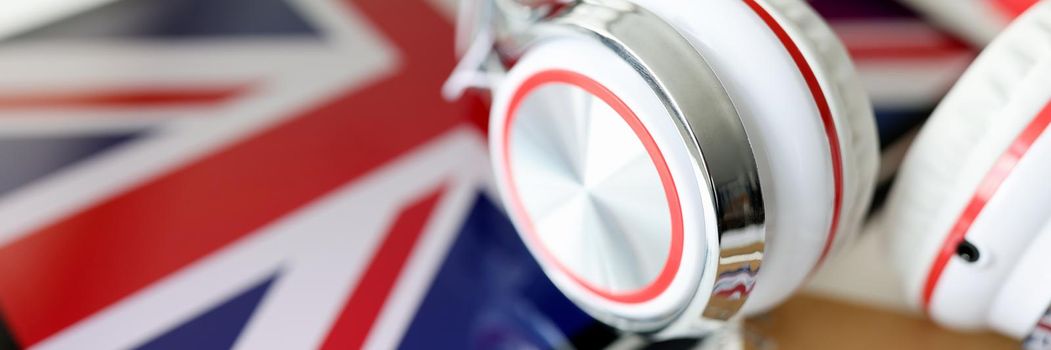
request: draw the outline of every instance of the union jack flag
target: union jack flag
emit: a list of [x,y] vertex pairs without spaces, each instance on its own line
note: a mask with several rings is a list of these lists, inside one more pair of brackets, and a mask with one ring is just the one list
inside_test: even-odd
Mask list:
[[[4,162],[0,185],[0,309],[9,334],[8,346],[43,348],[294,348],[487,347],[520,343],[548,347],[568,341],[560,337],[592,323],[569,303],[543,277],[488,194],[487,159],[477,117],[487,114],[479,102],[446,103],[438,93],[454,62],[449,4],[423,1],[265,0],[120,1],[18,36],[4,43],[0,55],[0,160]],[[121,17],[141,22],[111,24]]]

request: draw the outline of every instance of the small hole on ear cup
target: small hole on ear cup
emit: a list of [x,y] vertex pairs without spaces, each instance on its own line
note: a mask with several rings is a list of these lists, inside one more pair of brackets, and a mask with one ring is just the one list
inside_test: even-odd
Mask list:
[[979,260],[980,254],[978,248],[968,241],[965,240],[960,242],[956,249],[956,255],[968,262],[973,263]]

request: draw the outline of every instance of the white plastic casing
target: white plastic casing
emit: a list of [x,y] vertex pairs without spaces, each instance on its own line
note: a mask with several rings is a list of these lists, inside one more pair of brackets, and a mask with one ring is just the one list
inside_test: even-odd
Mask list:
[[[891,260],[902,277],[909,301],[918,309],[925,309],[936,322],[953,328],[971,330],[993,327],[1011,336],[1020,337],[1030,331],[1037,318],[1051,303],[1051,289],[1032,264],[1048,265],[1046,247],[1041,256],[1032,252],[1048,238],[1038,238],[1051,216],[1051,161],[1051,133],[1046,130],[1051,111],[1051,3],[1043,2],[1022,16],[986,49],[938,108],[910,149],[887,204],[885,219],[891,248]],[[955,228],[970,223],[963,238],[979,251],[979,259],[971,263],[953,254],[957,246],[947,239]],[[938,261],[946,261],[938,275]],[[1031,143],[1021,141],[1028,132]]]
[[[980,251],[980,259],[972,264],[953,257],[945,268],[932,295],[929,310],[930,315],[943,324],[962,329],[978,329],[986,327],[994,299],[1003,290],[1005,280],[1016,266],[1033,239],[1051,216],[1051,186],[1047,183],[1051,176],[1051,133],[1045,133],[1030,146],[972,224],[965,238]],[[958,219],[960,211],[975,193],[977,187],[992,165],[1026,126],[1051,100],[1051,59],[1035,72],[1030,73],[1016,95],[1004,110],[995,117],[987,136],[979,140],[971,160],[960,174],[960,185],[947,203],[958,203],[958,205],[947,205],[935,222],[934,230],[927,240],[936,251],[944,240],[944,235]],[[1033,312],[1046,310],[1046,305]],[[930,264],[918,264],[928,268]]]

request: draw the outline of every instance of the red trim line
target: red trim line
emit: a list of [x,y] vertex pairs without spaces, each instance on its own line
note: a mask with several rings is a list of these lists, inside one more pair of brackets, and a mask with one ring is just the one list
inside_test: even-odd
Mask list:
[[825,243],[815,269],[823,263],[829,252],[835,239],[842,209],[843,191],[842,150],[835,123],[828,101],[812,68],[799,48],[780,24],[774,19],[772,15],[754,0],[743,0],[771,29],[791,56],[800,72],[805,80],[820,114],[829,145],[833,170],[834,190],[834,204],[832,219]]
[[1045,130],[1051,121],[1051,103],[1048,103],[1042,110],[1022,131],[994,164],[979,184],[976,191],[950,230],[930,270],[923,290],[922,301],[924,310],[929,310],[932,297],[939,281],[947,265],[956,252],[957,247],[964,239],[970,227],[1005,180],[1030,147]]
[[357,283],[320,349],[362,349],[372,328],[412,253],[444,190],[440,188],[418,200],[400,213],[380,246],[371,260],[367,269]]
[[[615,302],[628,303],[642,303],[658,297],[669,287],[680,267],[683,253],[683,221],[679,199],[675,185],[665,159],[658,146],[648,131],[630,108],[612,92],[598,82],[578,73],[562,70],[546,70],[538,73],[528,79],[518,88],[511,101],[503,131],[503,167],[510,193],[509,194],[512,209],[525,227],[526,235],[543,256],[573,281],[592,293]],[[533,221],[525,209],[516,187],[510,160],[510,128],[517,116],[518,106],[527,95],[538,87],[551,83],[563,83],[579,87],[601,99],[615,110],[631,128],[645,147],[660,177],[671,217],[671,240],[668,257],[659,275],[648,285],[637,290],[625,292],[614,292],[594,285],[579,276],[561,263],[554,254],[547,250],[533,226]]]

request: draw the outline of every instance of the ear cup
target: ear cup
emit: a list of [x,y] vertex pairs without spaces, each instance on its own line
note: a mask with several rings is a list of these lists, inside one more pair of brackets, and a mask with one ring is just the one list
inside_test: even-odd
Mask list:
[[[713,159],[693,159],[653,86],[631,64],[600,42],[571,37],[538,41],[517,61],[495,93],[490,126],[490,142],[497,185],[525,242],[558,287],[591,314],[616,325],[623,319],[658,325],[679,313],[699,315],[709,293],[735,300],[747,299],[740,314],[756,313],[778,304],[796,290],[831,251],[855,232],[867,207],[877,166],[875,129],[870,108],[845,51],[829,29],[803,1],[783,0],[774,4],[753,0],[636,0],[689,41],[681,53],[696,49],[710,69],[726,107],[731,105],[746,133],[762,188],[766,229],[746,228],[726,237],[708,237],[714,232],[709,185],[697,171],[697,162],[720,164],[717,153]],[[767,237],[760,270],[751,267],[714,271],[718,255],[741,238],[742,248],[761,235]],[[588,182],[593,164],[621,164],[602,167],[603,181]],[[696,321],[686,316],[667,329]],[[699,89],[692,96],[703,98],[714,93]],[[661,252],[655,258],[638,252]],[[667,266],[674,266],[668,278],[664,278]],[[692,120],[691,128],[707,127]],[[620,200],[638,195],[636,202]],[[636,330],[653,331],[644,324]]]
[[[1044,193],[1045,184],[1036,185],[1026,181],[1041,176],[1040,159],[1032,160],[1024,157],[1042,157],[1042,133],[1051,94],[1051,7],[1045,2],[1036,6],[1013,24],[983,52],[935,111],[912,146],[899,172],[883,216],[891,244],[891,260],[903,278],[910,302],[926,310],[941,323],[962,328],[984,328],[992,298],[999,292],[1004,277],[1013,267],[1028,241],[1040,228],[1046,215],[1042,203],[1051,193]],[[978,261],[970,264],[954,254],[964,238],[982,253]]]
[[[767,248],[755,288],[744,308],[746,313],[754,313],[776,305],[796,289],[838,241],[855,230],[869,199],[877,162],[875,130],[868,101],[856,80],[846,52],[827,27],[805,3],[793,0],[774,3],[748,0],[694,1],[639,0],[642,4],[678,25],[681,30],[709,60],[733,99],[745,123],[759,162],[767,210]],[[829,227],[833,221],[839,221],[836,230]]]

